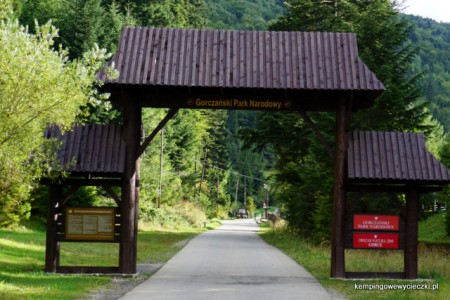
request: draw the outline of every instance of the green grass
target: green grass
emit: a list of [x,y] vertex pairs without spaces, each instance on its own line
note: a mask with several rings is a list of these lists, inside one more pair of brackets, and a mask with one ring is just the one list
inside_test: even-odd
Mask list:
[[419,223],[419,241],[423,242],[434,243],[445,243],[450,244],[450,236],[446,234],[445,227],[445,212],[443,211],[432,215],[423,221]]
[[[283,228],[273,230],[266,225],[261,232],[261,236],[269,243],[277,247],[300,264],[319,280],[326,289],[335,289],[349,299],[359,299],[363,300],[372,299],[423,299],[442,300],[447,299],[450,292],[450,271],[448,250],[435,247],[430,248],[423,245],[419,246],[419,277],[428,279],[415,281],[401,280],[380,280],[372,279],[361,281],[330,279],[330,249],[329,245],[318,246],[296,236]],[[395,251],[350,250],[346,250],[346,271],[403,272],[403,251]],[[439,284],[439,290],[434,291],[428,290],[408,290],[404,291],[394,290],[361,290],[355,288],[355,284],[412,284]]]
[[[45,232],[42,228],[38,229],[21,228],[14,230],[0,229],[0,299],[4,300],[15,299],[40,299],[51,300],[76,299],[85,296],[91,291],[107,285],[111,280],[112,276],[69,275],[48,274],[44,272],[45,256]],[[185,228],[176,230],[154,231],[141,231],[138,235],[138,264],[143,262],[152,263],[161,263],[166,261],[180,250],[182,246],[175,246],[176,243],[193,237],[204,229]],[[92,243],[61,243],[61,265],[118,266],[118,244]],[[206,226],[211,227],[217,226],[217,222]]]

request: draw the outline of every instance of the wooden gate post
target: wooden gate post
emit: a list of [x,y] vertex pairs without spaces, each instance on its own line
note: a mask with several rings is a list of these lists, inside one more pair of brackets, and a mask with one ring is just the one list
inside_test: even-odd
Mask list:
[[57,240],[57,223],[58,213],[61,209],[62,185],[51,184],[49,187],[49,201],[47,222],[46,229],[46,249],[45,268],[45,272],[51,273],[55,273],[59,264],[59,243]]
[[140,143],[141,115],[141,108],[137,99],[132,97],[129,93],[122,91],[121,96],[121,100],[123,104],[123,135],[126,147],[124,173],[122,181],[121,220],[120,240],[119,263],[119,272],[123,274],[136,274],[137,245],[137,214],[138,206],[136,192],[137,169],[139,168],[138,157],[137,153]]
[[406,212],[407,216],[406,225],[404,259],[405,279],[414,279],[418,278],[418,234],[418,226],[419,204],[419,195],[416,186],[408,185],[407,189],[406,200]]
[[336,116],[336,135],[335,150],[334,173],[333,200],[333,212],[331,258],[331,278],[345,278],[345,244],[344,246],[345,216],[346,178],[346,162],[348,143],[348,129],[352,102],[351,97],[348,99],[343,96],[339,99],[339,105]]

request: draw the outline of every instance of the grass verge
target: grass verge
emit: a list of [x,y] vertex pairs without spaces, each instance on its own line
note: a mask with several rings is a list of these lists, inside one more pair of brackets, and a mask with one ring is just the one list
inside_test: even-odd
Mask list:
[[[32,229],[24,227],[19,229],[11,230],[0,229],[0,299],[4,300],[27,299],[42,299],[51,300],[78,299],[84,297],[91,291],[108,285],[112,280],[113,276],[75,275],[68,275],[48,274],[44,272],[45,254],[45,232],[42,228]],[[202,228],[187,228],[155,231],[148,229],[138,233],[138,263],[164,263],[183,247],[184,243],[179,242],[189,239],[206,229]],[[118,266],[118,244],[90,243],[61,243],[61,265],[73,265]],[[207,228],[217,227],[218,222],[207,224]]]
[[[337,290],[348,299],[426,299],[439,300],[447,299],[450,294],[450,270],[448,249],[443,248],[429,247],[423,245],[419,246],[419,277],[428,280],[380,280],[376,279],[360,280],[338,280],[329,278],[330,266],[330,249],[328,245],[318,246],[301,238],[296,236],[285,228],[275,228],[265,225],[260,232],[263,239],[281,250],[301,265],[320,281],[325,288]],[[403,271],[403,253],[399,251],[348,250],[346,254],[346,271],[398,272]],[[416,290],[412,289],[400,290],[376,289],[370,290],[359,289],[359,284],[369,284],[388,285],[429,284],[431,288],[433,284],[438,284],[438,290]]]

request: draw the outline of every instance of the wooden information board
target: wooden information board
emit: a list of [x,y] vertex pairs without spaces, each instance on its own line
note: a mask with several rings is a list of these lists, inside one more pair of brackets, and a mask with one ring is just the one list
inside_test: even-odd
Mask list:
[[98,240],[102,241],[107,240],[114,240],[115,214],[115,208],[66,208],[66,240]]

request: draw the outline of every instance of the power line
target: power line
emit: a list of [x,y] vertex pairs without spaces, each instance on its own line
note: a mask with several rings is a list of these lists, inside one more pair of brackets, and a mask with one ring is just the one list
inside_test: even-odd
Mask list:
[[246,175],[236,172],[218,167],[216,166],[200,160],[197,161],[204,165],[209,167],[227,172],[228,172],[231,174],[233,174],[241,177],[248,178],[259,181],[266,182],[274,182],[272,181],[255,177]]

